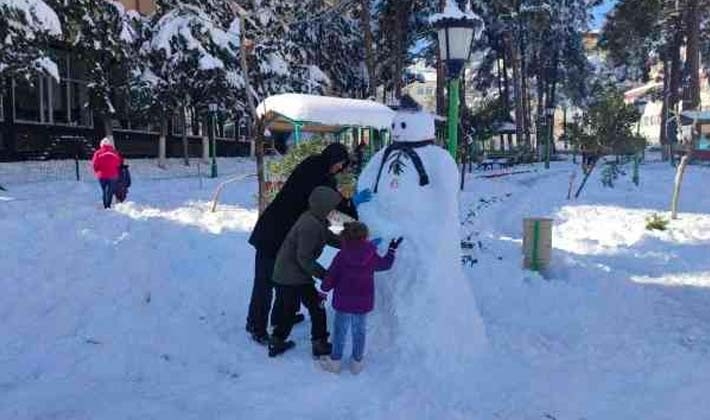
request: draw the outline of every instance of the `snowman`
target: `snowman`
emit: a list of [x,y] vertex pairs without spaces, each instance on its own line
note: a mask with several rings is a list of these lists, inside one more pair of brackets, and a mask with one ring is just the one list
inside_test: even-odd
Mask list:
[[463,274],[461,265],[459,208],[458,203],[458,167],[447,151],[434,144],[435,132],[433,116],[416,108],[398,110],[392,126],[393,143],[379,152],[368,162],[358,181],[358,190],[369,189],[373,192],[373,199],[358,208],[361,220],[368,225],[372,237],[381,237],[385,246],[390,238],[403,237],[404,241],[398,251],[395,263],[391,270],[376,274],[376,298],[375,309],[371,316],[369,338],[373,352],[394,350],[400,360],[428,364],[439,372],[448,367],[454,370],[481,353],[485,345],[485,331],[479,315],[470,282]]

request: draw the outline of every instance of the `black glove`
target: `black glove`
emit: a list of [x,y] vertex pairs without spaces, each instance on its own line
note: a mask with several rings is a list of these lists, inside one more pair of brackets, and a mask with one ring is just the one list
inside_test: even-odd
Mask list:
[[390,250],[395,251],[399,246],[403,240],[403,237],[398,237],[400,238],[393,239],[390,241],[389,248]]

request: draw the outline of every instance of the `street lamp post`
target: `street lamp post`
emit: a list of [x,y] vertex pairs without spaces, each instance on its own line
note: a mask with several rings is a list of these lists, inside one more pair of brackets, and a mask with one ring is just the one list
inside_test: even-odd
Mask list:
[[448,105],[448,149],[453,158],[457,160],[460,92],[460,75],[463,68],[470,57],[472,42],[480,33],[483,28],[483,22],[481,18],[469,11],[461,11],[454,0],[448,0],[443,13],[437,13],[430,17],[430,22],[437,32],[440,58],[445,63],[447,70],[449,100]]
[[216,127],[216,116],[218,105],[212,102],[209,106],[209,141],[211,161],[211,178],[216,178],[218,175],[216,157],[216,137],[215,133]]

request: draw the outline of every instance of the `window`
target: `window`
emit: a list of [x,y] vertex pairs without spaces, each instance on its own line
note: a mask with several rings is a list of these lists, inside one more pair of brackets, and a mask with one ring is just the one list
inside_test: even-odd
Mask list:
[[78,60],[64,52],[56,51],[53,54],[58,67],[60,78],[59,82],[49,77],[40,77],[29,81],[19,80],[13,81],[13,108],[15,119],[21,122],[33,122],[38,123],[92,127],[91,113],[89,107],[89,98],[87,84],[82,80],[85,76],[85,66]]
[[236,125],[233,119],[221,120],[218,118],[217,120],[215,134],[217,138],[233,140],[237,139]]
[[41,115],[41,105],[40,101],[41,95],[41,86],[38,79],[30,81],[21,80],[17,81],[13,81],[13,100],[14,120],[22,122],[42,122]]
[[174,135],[179,136],[183,135],[183,121],[187,131],[187,136],[202,136],[203,131],[202,128],[202,123],[195,111],[192,107],[183,108],[185,112],[181,119],[180,111],[177,112],[172,121],[173,129],[172,131]]

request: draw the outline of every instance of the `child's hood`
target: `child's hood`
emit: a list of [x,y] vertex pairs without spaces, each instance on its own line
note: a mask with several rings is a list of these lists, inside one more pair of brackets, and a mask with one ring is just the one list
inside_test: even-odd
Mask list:
[[342,200],[340,193],[331,188],[320,186],[314,189],[310,195],[309,200],[309,207],[312,213],[321,218],[326,218],[328,214],[338,206]]
[[345,241],[342,246],[341,257],[346,265],[355,266],[366,266],[370,264],[375,256],[376,252],[375,246],[367,240],[362,240],[358,241]]

